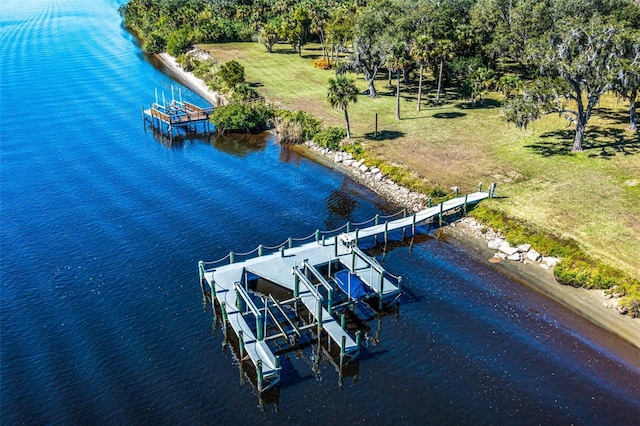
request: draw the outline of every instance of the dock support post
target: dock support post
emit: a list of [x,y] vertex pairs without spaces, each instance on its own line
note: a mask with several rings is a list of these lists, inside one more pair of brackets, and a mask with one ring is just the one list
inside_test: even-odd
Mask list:
[[355,231],[355,242],[356,246],[358,243],[358,239],[359,229],[358,227]]
[[384,277],[384,275],[382,272],[380,275],[380,282],[379,291],[380,289],[379,297],[380,295],[379,302],[379,310],[382,310],[383,304]]
[[292,237],[289,237],[288,240],[288,248],[291,249],[292,249],[293,244]]
[[347,221],[346,226],[346,232],[349,233],[350,231],[350,221]]
[[433,202],[431,197],[430,196],[427,200],[427,207],[430,208],[432,207],[432,202]]
[[414,213],[412,223],[412,235],[415,235],[416,221],[416,213]]
[[258,360],[256,364],[257,381],[258,385],[258,392],[262,392],[264,386],[263,379],[264,381],[263,375],[262,364],[262,360]]
[[481,181],[478,185],[478,192],[481,192],[482,190],[482,183]]
[[240,356],[239,354],[240,365],[242,362],[243,357],[244,359],[244,348],[243,331],[241,330],[238,331],[239,346]]
[[489,194],[489,198],[493,198],[494,196],[495,189],[497,184],[496,183],[492,183],[490,187]]
[[352,251],[351,262],[351,272],[355,272],[355,265],[356,255],[355,251]]
[[338,237],[336,236],[334,236],[334,256],[338,257]]
[[316,243],[319,242],[320,238],[320,231],[318,230],[316,230],[315,237]]
[[341,328],[344,329],[345,329],[346,323],[346,319],[345,314],[341,314]]
[[358,348],[358,349],[360,348],[361,340],[361,330],[358,330],[356,333],[356,345]]
[[332,315],[332,311],[333,295],[333,290],[329,290],[328,293],[328,303],[327,308],[329,315]]
[[261,342],[264,338],[263,329],[263,315],[261,314],[257,316],[256,317],[256,322],[257,340]]
[[227,318],[226,305],[225,301],[221,302],[221,310],[224,327],[225,328],[226,328]]
[[439,222],[439,226],[442,226],[443,218],[443,204],[441,201],[440,205]]
[[403,207],[403,218],[406,218],[407,214],[407,208],[405,207]]
[[260,258],[263,254],[263,247],[261,243],[258,247],[258,255]]
[[280,249],[280,253],[281,257],[283,257],[284,259],[285,255],[285,250],[284,246],[281,246]]
[[459,195],[459,187],[455,186],[454,189],[454,195],[455,193],[454,197],[457,198]]
[[387,244],[388,240],[388,221],[385,222],[384,233],[384,237],[385,245]]
[[299,276],[296,274],[294,274],[294,285],[293,294],[294,298],[297,298],[299,295]]
[[379,223],[379,214],[376,214],[375,217],[375,225],[378,225]]
[[235,259],[234,258],[235,256],[232,250],[229,254],[230,265],[231,264],[233,264]]
[[236,306],[239,311],[244,311],[244,306],[242,297],[239,291],[236,288]]
[[344,362],[345,351],[346,341],[346,337],[344,334],[341,339],[340,358],[340,363],[341,367]]
[[318,299],[316,303],[317,304],[316,309],[316,315],[318,324],[317,325],[318,331],[317,333],[318,337],[319,342],[322,329],[323,318],[322,317],[322,304],[320,299]]
[[468,194],[465,194],[465,197],[463,207],[463,212],[466,216],[467,212],[467,206],[468,198]]

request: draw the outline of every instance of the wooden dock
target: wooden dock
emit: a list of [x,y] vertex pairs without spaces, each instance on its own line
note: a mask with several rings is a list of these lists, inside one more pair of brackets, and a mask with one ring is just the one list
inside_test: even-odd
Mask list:
[[[292,238],[275,247],[260,246],[248,253],[231,253],[216,262],[199,262],[200,281],[203,292],[210,297],[214,312],[216,302],[222,312],[223,328],[229,325],[237,337],[241,362],[248,359],[255,366],[258,392],[262,392],[276,385],[280,377],[280,362],[268,342],[279,339],[283,342],[294,341],[306,330],[314,332],[318,343],[325,337],[327,353],[339,353],[336,362],[341,375],[343,365],[357,359],[360,349],[360,330],[353,336],[345,328],[345,318],[336,314],[338,308],[348,307],[362,299],[378,300],[378,309],[399,303],[402,278],[389,273],[373,258],[364,253],[357,245],[364,239],[383,237],[386,244],[390,232],[401,230],[415,236],[417,226],[427,221],[440,220],[445,213],[461,209],[466,212],[467,207],[493,196],[495,183],[488,192],[480,191],[450,200],[401,218],[384,220],[377,216],[369,221],[372,225],[351,230],[350,223],[334,231],[323,232],[318,231],[303,240],[308,242],[295,246]],[[278,300],[271,295],[260,294],[252,290],[252,283],[258,279],[264,280],[286,290],[292,296],[285,300]],[[296,318],[302,306],[308,316],[301,325]]]
[[194,104],[182,100],[181,92],[179,89],[179,98],[175,99],[173,86],[172,88],[172,96],[170,101],[165,100],[164,92],[162,95],[162,103],[159,102],[158,95],[156,89],[156,101],[146,109],[142,105],[142,115],[144,123],[149,123],[154,130],[157,130],[170,137],[173,135],[174,129],[183,129],[187,132],[209,132],[210,125],[209,119],[214,110],[214,107],[203,108]]

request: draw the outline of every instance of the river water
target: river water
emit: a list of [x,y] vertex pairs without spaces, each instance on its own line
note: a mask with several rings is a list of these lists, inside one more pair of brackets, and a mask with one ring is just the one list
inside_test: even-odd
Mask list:
[[[197,260],[216,260],[230,251],[248,251],[260,244],[278,244],[290,236],[302,236],[389,211],[391,207],[349,179],[281,147],[271,137],[191,139],[170,146],[143,127],[140,107],[153,101],[155,87],[169,95],[172,86],[181,87],[153,66],[122,26],[116,9],[125,0],[5,0],[0,7],[1,101],[0,121],[1,293],[1,424],[266,424],[355,423],[392,424],[511,423],[637,424],[640,414],[640,356],[635,349],[544,298],[486,268],[444,242],[427,238],[411,247],[401,246],[378,257],[390,272],[403,275],[405,293],[399,313],[369,324],[381,337],[378,345],[371,339],[363,349],[357,379],[347,378],[339,388],[337,371],[326,361],[314,375],[307,352],[289,354],[285,362],[279,397],[260,404],[251,384],[242,378],[231,351],[222,349],[221,329],[212,329],[212,314],[203,304],[198,282]],[[184,99],[202,104],[201,98],[182,87]]]

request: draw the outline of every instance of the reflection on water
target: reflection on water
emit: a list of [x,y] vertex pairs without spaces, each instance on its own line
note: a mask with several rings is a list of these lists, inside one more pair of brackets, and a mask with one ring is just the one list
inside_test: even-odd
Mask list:
[[150,126],[146,125],[144,130],[149,131],[153,134],[154,139],[167,148],[176,149],[181,149],[187,146],[197,144],[204,144],[211,145],[215,150],[239,157],[243,157],[255,152],[264,150],[270,137],[272,137],[269,133],[253,134],[225,134],[202,132],[187,131],[183,128],[175,128],[173,132],[169,133]]
[[253,134],[219,134],[217,133],[210,135],[209,140],[212,146],[219,151],[239,157],[243,157],[255,152],[264,150],[270,137],[272,137],[270,133]]
[[342,226],[346,221],[351,220],[353,212],[355,211],[359,204],[357,200],[353,196],[343,189],[344,185],[339,189],[332,190],[326,200],[327,209],[329,214],[327,218],[324,222],[325,229],[330,230]]

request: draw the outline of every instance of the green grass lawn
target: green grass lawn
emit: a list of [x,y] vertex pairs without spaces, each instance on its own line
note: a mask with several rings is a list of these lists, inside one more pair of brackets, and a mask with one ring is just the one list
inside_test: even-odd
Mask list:
[[[640,141],[637,133],[626,130],[628,104],[609,96],[604,97],[588,126],[584,153],[571,154],[572,132],[568,122],[556,116],[547,116],[526,130],[519,130],[503,121],[500,108],[501,96],[493,93],[482,107],[472,108],[468,102],[457,99],[453,89],[446,89],[440,106],[434,105],[435,93],[433,78],[427,75],[421,112],[416,110],[417,86],[402,86],[401,121],[395,121],[395,79],[389,89],[385,77],[375,83],[380,96],[374,99],[362,95],[349,109],[354,140],[366,144],[368,157],[399,165],[413,172],[428,186],[439,185],[446,190],[455,185],[467,193],[480,183],[498,182],[497,199],[490,201],[490,207],[504,211],[509,215],[524,219],[545,230],[574,239],[591,255],[640,279]],[[310,46],[299,56],[287,45],[276,45],[271,55],[260,43],[232,43],[228,44],[200,46],[211,52],[220,61],[236,60],[244,66],[248,81],[269,101],[293,110],[305,109],[328,124],[344,126],[343,113],[332,109],[326,101],[327,82],[335,73],[312,68],[311,62],[321,54],[319,46]],[[359,88],[363,91],[368,87],[360,75],[353,75]],[[373,138],[376,112],[378,116],[379,138]]]

